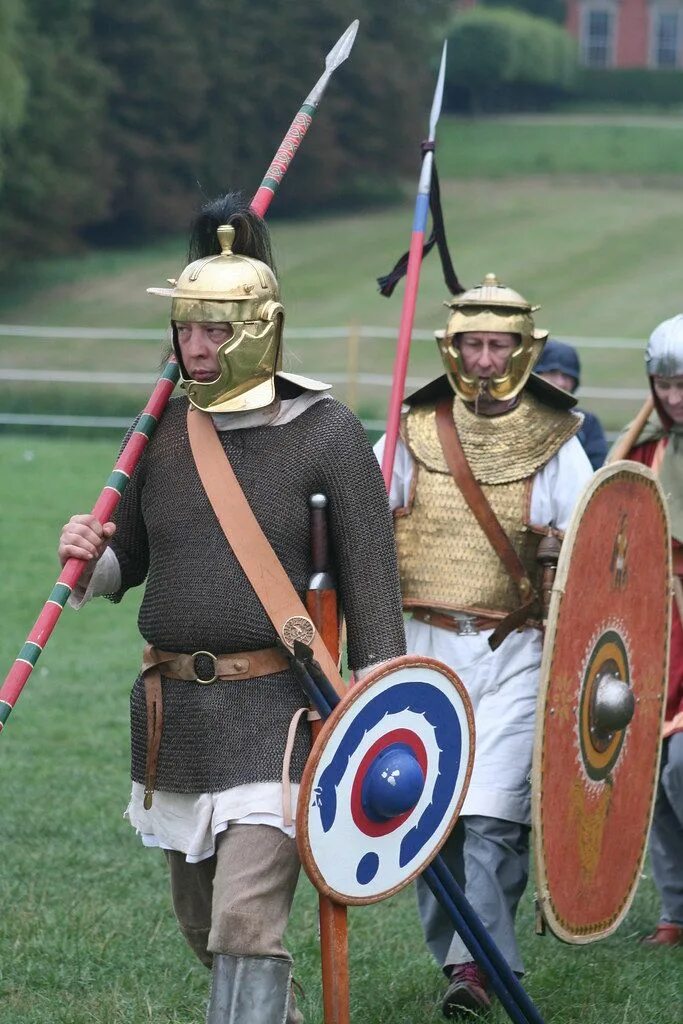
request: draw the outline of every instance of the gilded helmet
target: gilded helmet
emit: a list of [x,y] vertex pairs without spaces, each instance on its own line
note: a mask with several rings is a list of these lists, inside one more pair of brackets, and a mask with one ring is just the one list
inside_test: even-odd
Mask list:
[[[499,282],[494,274],[487,274],[481,285],[463,292],[447,304],[451,310],[446,330],[436,333],[436,338],[451,386],[458,396],[468,402],[473,402],[484,390],[494,399],[504,401],[514,397],[521,391],[540,355],[548,335],[547,331],[536,330],[532,314],[541,307],[531,305],[517,292]],[[505,373],[483,381],[477,375],[466,374],[457,338],[462,332],[509,332],[520,339],[510,356]]]
[[[274,272],[268,264],[252,255],[234,251],[236,230],[233,223],[220,223],[216,228],[214,203],[213,219],[204,212],[195,223],[190,253],[203,254],[184,269],[177,280],[169,280],[170,288],[148,288],[148,293],[171,298],[171,316],[174,351],[181,371],[181,384],[192,404],[201,410],[213,413],[251,410],[269,405],[275,398],[275,374],[280,366],[284,309],[279,300],[279,287]],[[194,381],[186,372],[178,340],[176,323],[231,324],[232,334],[217,350],[218,374],[215,380],[207,382]],[[232,217],[246,243],[240,247],[270,254],[265,225],[256,225],[255,215],[237,202],[237,215]],[[235,194],[222,200],[221,213],[228,213],[235,207]],[[263,233],[259,244],[258,230]]]

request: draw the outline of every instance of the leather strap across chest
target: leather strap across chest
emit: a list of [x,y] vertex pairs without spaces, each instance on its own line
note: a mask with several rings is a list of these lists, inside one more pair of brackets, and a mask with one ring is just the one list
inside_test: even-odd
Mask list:
[[510,632],[522,626],[529,616],[537,596],[520,558],[498,520],[482,489],[476,480],[463,451],[454,420],[452,398],[448,396],[439,400],[436,406],[436,423],[438,436],[450,473],[487,538],[517,587],[521,603],[520,607],[508,615],[497,627],[489,639],[490,647],[495,650]]
[[[187,418],[188,434],[193,457],[203,486],[220,525],[233,552],[283,643],[290,647],[290,640],[282,629],[288,619],[301,616],[310,621],[308,612],[262,530],[244,494],[220,441],[210,416],[190,406]],[[338,668],[319,634],[315,631],[311,644],[315,658],[340,696],[345,692],[346,688]]]

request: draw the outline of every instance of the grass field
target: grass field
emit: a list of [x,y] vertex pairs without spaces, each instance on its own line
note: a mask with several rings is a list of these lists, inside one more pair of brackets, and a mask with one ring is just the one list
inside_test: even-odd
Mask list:
[[[542,307],[536,322],[561,336],[644,340],[657,322],[681,310],[680,240],[683,235],[683,120],[673,117],[640,119],[631,125],[618,118],[513,119],[466,122],[445,118],[439,130],[439,157],[446,222],[455,264],[462,281],[471,286],[491,270]],[[103,369],[152,373],[158,364],[167,313],[164,301],[147,297],[144,288],[176,274],[183,264],[183,240],[174,239],[142,249],[93,253],[17,267],[0,285],[0,319],[3,323],[155,328],[160,342],[38,342],[0,337],[0,368]],[[346,372],[351,358],[346,340],[299,340],[296,328],[366,325],[398,329],[402,286],[389,301],[378,296],[375,281],[408,245],[415,183],[408,184],[404,203],[393,208],[297,222],[271,222],[287,313],[288,363],[291,369],[320,374]],[[4,383],[3,410],[134,414],[145,399],[146,387],[131,389]],[[641,352],[582,348],[585,386],[643,387]],[[426,332],[443,326],[445,290],[434,252],[423,267],[415,327]],[[360,372],[391,373],[395,341],[361,341],[357,365]],[[609,430],[618,428],[638,408],[638,399],[621,402],[591,399],[583,404],[602,415]],[[440,366],[433,342],[414,342],[409,374],[422,380],[439,373]],[[383,418],[389,390],[373,385],[358,388],[353,401],[365,416]]]
[[[136,595],[131,593],[119,608],[98,601],[77,615],[67,609],[0,737],[0,757],[3,804],[0,838],[0,1024],[200,1024],[209,977],[185,949],[170,911],[164,863],[158,852],[145,850],[121,816],[128,796],[127,695],[138,665],[140,642],[135,625]],[[57,576],[55,549],[59,526],[74,509],[89,507],[108,473],[115,451],[115,441],[46,440],[7,434],[0,439],[0,471],[4,483],[3,528],[0,539],[3,570],[1,660],[8,670]],[[679,1024],[681,1017],[680,952],[645,953],[635,939],[655,921],[658,909],[651,880],[644,879],[627,920],[613,937],[590,947],[574,948],[534,936],[531,887],[524,900],[518,925],[528,969],[527,986],[549,1024]],[[442,980],[423,948],[411,890],[372,908],[357,908],[351,914],[353,1024],[438,1024]],[[306,995],[303,1005],[309,1024],[322,1024],[314,896],[308,881],[301,880],[288,937]],[[498,1007],[491,1020],[497,1024],[507,1019]]]
[[[138,664],[140,642],[135,623],[137,596],[132,593],[119,608],[98,602],[76,615],[67,610],[0,738],[0,777],[4,799],[0,835],[0,1024],[199,1024],[203,1019],[208,976],[186,950],[172,917],[162,856],[143,848],[121,815],[128,796],[127,694]],[[536,321],[559,335],[643,339],[657,322],[681,310],[683,123],[673,118],[639,124],[586,124],[583,120],[463,123],[446,118],[440,128],[442,190],[450,243],[461,280],[473,285],[490,269],[543,307]],[[145,295],[144,288],[176,274],[183,264],[183,240],[173,238],[160,245],[35,262],[15,268],[0,287],[0,323],[159,329],[159,342],[34,342],[0,336],[0,368],[111,370],[152,373],[158,366],[166,315],[164,304]],[[397,328],[402,289],[388,302],[377,295],[375,281],[408,245],[414,184],[399,207],[293,223],[274,220],[272,227],[287,307],[290,368],[324,375],[348,369],[347,341],[298,341],[296,328],[369,325]],[[60,525],[73,511],[91,507],[112,466],[119,436],[49,438],[0,433],[2,609],[0,656],[8,669],[57,577],[56,540]],[[652,927],[658,910],[652,881],[644,878],[628,918],[615,935],[596,945],[575,949],[534,935],[531,885],[518,924],[528,969],[526,984],[549,1024],[677,1024],[683,1016],[680,952],[647,953],[636,944],[636,936]],[[352,911],[352,1024],[438,1024],[442,980],[423,948],[411,891],[378,905]],[[148,387],[121,389],[3,383],[2,410],[133,414],[142,406]],[[322,1024],[314,892],[302,879],[289,932],[308,1024]],[[582,349],[585,385],[643,387],[641,352]],[[445,293],[434,253],[424,267],[415,327],[427,331],[443,326]],[[359,371],[388,374],[393,360],[393,340],[360,343]],[[441,372],[433,342],[414,343],[410,374],[426,378]],[[359,389],[355,401],[363,414],[382,418],[389,393],[375,386]],[[591,403],[615,429],[634,411],[639,402]],[[492,1024],[507,1019],[497,1007]]]

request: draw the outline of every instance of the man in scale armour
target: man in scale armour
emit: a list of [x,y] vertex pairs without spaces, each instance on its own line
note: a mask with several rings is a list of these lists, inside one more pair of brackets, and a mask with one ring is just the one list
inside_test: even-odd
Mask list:
[[[398,552],[408,651],[437,658],[453,668],[467,687],[475,712],[476,748],[473,774],[459,820],[441,855],[516,974],[524,973],[513,926],[518,903],[527,883],[530,810],[530,775],[542,641],[537,550],[544,535],[561,539],[578,496],[591,474],[591,466],[576,436],[582,419],[571,412],[574,398],[531,374],[548,334],[534,329],[533,308],[521,295],[488,274],[483,283],[452,300],[447,328],[436,337],[447,373],[408,398],[390,488]],[[490,1007],[490,985],[426,884],[417,881],[419,909],[427,945],[449,979],[442,1006],[446,1017]],[[375,448],[381,461],[384,439]]]

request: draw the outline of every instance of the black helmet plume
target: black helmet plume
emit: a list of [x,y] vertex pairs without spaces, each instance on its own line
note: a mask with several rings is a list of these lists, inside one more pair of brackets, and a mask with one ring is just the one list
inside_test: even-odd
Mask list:
[[188,253],[188,262],[219,254],[221,250],[217,235],[217,228],[223,224],[230,224],[235,230],[235,237],[232,246],[233,252],[254,258],[266,264],[276,273],[268,228],[263,219],[250,208],[248,200],[243,192],[235,191],[218,197],[204,204],[192,223]]

